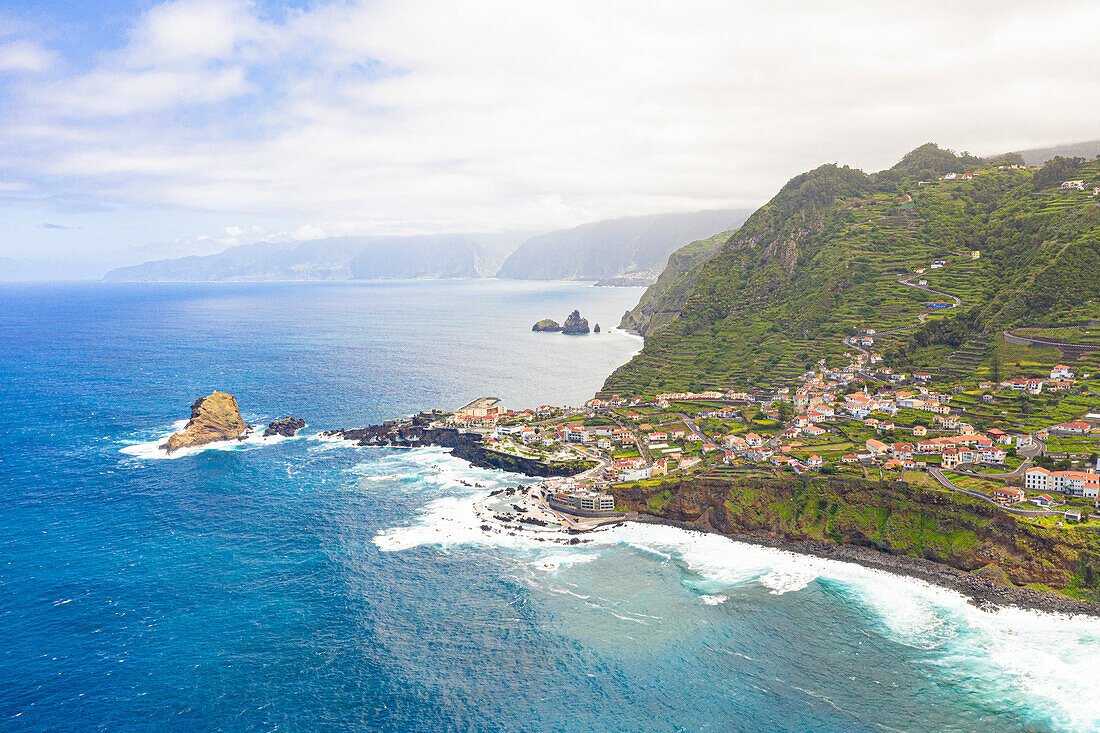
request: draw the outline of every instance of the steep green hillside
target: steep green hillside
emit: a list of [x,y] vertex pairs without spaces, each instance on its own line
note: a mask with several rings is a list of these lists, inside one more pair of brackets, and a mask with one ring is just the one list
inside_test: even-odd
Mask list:
[[632,330],[644,336],[666,325],[676,317],[693,290],[703,266],[732,235],[730,230],[706,239],[695,241],[680,248],[669,256],[668,261],[657,282],[647,288],[637,306],[625,314],[619,327]]
[[[1041,171],[1014,169],[951,153],[930,144],[914,150],[892,169],[871,175],[830,164],[793,178],[770,202],[756,212],[700,270],[697,283],[676,318],[648,337],[642,353],[607,379],[606,391],[644,395],[666,390],[785,385],[820,357],[834,360],[846,350],[842,337],[860,328],[899,332],[879,336],[876,346],[902,365],[940,365],[960,352],[959,375],[991,371],[1000,331],[1013,325],[1056,325],[1096,317],[1100,295],[1100,209],[1090,187],[1100,185],[1100,160],[1054,159]],[[962,299],[963,305],[919,324],[927,300],[940,298],[898,282],[918,268],[929,268],[935,258],[947,261],[947,268],[927,271],[930,287]],[[1085,180],[1087,191],[1061,191],[1056,186],[1066,178]],[[973,174],[973,179],[937,180],[946,173]],[[971,250],[980,251],[980,260],[971,260]]]

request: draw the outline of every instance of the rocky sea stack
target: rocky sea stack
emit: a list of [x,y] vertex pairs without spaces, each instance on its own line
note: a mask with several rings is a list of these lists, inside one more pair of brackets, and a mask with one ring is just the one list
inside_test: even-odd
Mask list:
[[593,329],[593,333],[600,333],[601,331],[600,325],[598,323],[594,325]]
[[538,332],[558,332],[562,330],[562,326],[552,319],[543,319],[534,324],[531,331]]
[[582,318],[578,310],[574,310],[568,317],[562,327],[562,333],[567,335],[588,334],[590,330],[587,319]]
[[170,453],[181,448],[203,445],[213,442],[232,440],[243,440],[252,429],[242,419],[237,402],[233,396],[227,393],[215,391],[209,396],[196,400],[191,406],[191,418],[183,431],[174,434],[160,447]]
[[297,431],[305,427],[305,421],[299,418],[289,416],[273,421],[268,425],[263,434],[264,437],[269,437],[277,435],[288,437],[294,437]]

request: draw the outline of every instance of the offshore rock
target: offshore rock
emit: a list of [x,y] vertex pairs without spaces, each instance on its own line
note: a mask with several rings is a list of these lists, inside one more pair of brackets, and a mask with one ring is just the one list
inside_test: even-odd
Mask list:
[[269,437],[277,435],[288,437],[294,437],[297,431],[303,428],[306,424],[303,419],[288,416],[272,422],[271,422],[264,431],[264,437]]
[[579,310],[574,310],[567,318],[562,328],[562,333],[567,335],[586,334],[590,332],[588,321],[580,316]]
[[233,396],[227,393],[216,391],[209,396],[196,400],[191,406],[191,418],[183,431],[173,434],[160,448],[170,453],[181,448],[203,445],[214,442],[232,440],[243,440],[251,428],[242,419],[237,402]]
[[557,332],[562,330],[562,326],[552,319],[542,319],[533,325],[532,331],[537,332]]
[[593,329],[593,333],[600,333],[601,329],[600,330],[600,326],[597,322],[595,325]]

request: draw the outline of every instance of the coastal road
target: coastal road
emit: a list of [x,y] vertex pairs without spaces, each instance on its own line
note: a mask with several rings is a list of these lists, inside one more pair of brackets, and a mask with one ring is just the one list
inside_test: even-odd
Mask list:
[[598,451],[592,451],[582,446],[570,446],[573,453],[583,460],[593,460],[597,462],[597,465],[581,473],[574,475],[576,479],[584,480],[596,475],[599,472],[610,465],[610,461],[606,458]]
[[938,468],[929,468],[929,473],[944,487],[952,490],[987,502],[1010,514],[1028,517],[1037,517],[1062,515],[1062,512],[1038,509],[1033,510],[1010,507],[999,504],[988,496],[980,492],[969,490],[958,486],[943,474],[942,470]]
[[1089,350],[1100,349],[1100,344],[1082,344],[1065,342],[1049,339],[1025,337],[1013,334],[1007,330],[1002,333],[1005,341],[1012,344],[1041,347],[1050,347],[1062,349],[1085,350]]

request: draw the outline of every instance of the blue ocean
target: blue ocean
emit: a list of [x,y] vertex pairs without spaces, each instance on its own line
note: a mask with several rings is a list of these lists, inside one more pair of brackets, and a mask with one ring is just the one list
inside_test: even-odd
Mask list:
[[[442,450],[360,448],[319,438],[322,430],[357,427],[429,407],[454,408],[479,395],[500,396],[509,407],[582,403],[641,342],[612,328],[641,290],[488,280],[468,282],[4,285],[0,300],[0,731],[1088,731],[1100,729],[1100,621],[1013,610],[982,612],[951,591],[861,568],[657,526],[627,525],[571,547],[479,532],[472,503],[495,488],[526,482],[522,477],[473,468]],[[309,423],[297,437],[159,456],[154,446],[188,417],[190,402],[218,388],[235,394],[247,421],[260,425],[289,413]],[[529,331],[540,317],[561,319],[575,307],[604,331],[574,338]]]

